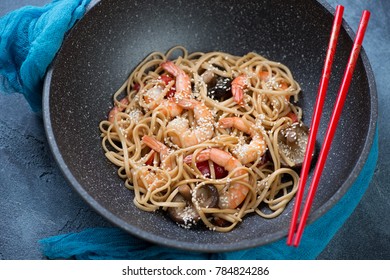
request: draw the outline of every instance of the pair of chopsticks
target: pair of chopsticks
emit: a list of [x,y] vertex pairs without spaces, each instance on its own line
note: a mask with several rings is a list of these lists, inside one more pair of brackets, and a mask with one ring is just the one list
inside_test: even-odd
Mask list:
[[370,12],[365,10],[362,15],[356,36],[338,94],[323,143],[315,169],[312,182],[310,186],[306,203],[299,224],[297,224],[304,191],[315,145],[316,137],[320,121],[323,106],[330,77],[331,69],[334,58],[339,33],[342,22],[344,7],[340,5],[336,9],[332,30],[323,70],[319,87],[311,124],[305,156],[301,171],[297,194],[293,211],[292,219],[287,240],[289,246],[293,245],[296,247],[299,245],[320,179],[326,161],[342,110],[352,78],[370,16]]

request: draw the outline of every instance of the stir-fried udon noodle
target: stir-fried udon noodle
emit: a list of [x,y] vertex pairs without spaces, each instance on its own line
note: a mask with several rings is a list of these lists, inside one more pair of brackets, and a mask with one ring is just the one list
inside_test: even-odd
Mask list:
[[300,89],[287,66],[268,60],[253,52],[240,57],[224,52],[190,53],[183,47],[175,47],[164,54],[157,52],[151,54],[138,65],[126,81],[113,96],[114,105],[107,119],[100,123],[102,142],[106,157],[118,167],[118,175],[124,179],[125,186],[134,192],[134,202],[137,207],[146,211],[164,210],[181,226],[190,227],[196,224],[203,224],[210,229],[223,232],[229,231],[243,221],[245,216],[253,212],[264,218],[274,218],[281,214],[295,194],[299,177],[289,161],[279,150],[278,136],[295,122],[300,122],[303,113],[296,103]]

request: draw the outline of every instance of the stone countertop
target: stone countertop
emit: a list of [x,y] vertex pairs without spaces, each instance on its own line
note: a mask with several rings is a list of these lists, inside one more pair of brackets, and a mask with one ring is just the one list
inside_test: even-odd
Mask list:
[[[52,156],[45,135],[42,118],[31,112],[22,95],[0,95],[0,215],[2,223],[0,231],[0,259],[43,259],[37,241],[45,237],[82,230],[89,227],[108,226],[108,222],[92,210],[66,182]],[[390,108],[389,88],[385,82],[390,76],[390,52],[388,46],[390,39],[390,1],[358,0],[327,0],[334,8],[338,3],[345,6],[344,18],[355,32],[356,31],[362,11],[367,8],[372,14],[367,33],[363,45],[371,63],[376,79],[379,104],[379,155],[378,164],[371,184],[355,211],[317,259],[390,259],[390,188],[387,176],[390,169],[390,150],[386,145],[390,130],[390,122],[381,114]],[[0,16],[25,5],[35,5],[42,6],[50,0],[1,0],[0,5]]]

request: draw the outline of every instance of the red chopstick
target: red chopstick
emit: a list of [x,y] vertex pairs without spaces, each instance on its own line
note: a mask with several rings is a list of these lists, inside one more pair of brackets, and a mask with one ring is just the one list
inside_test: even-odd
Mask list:
[[304,187],[306,184],[308,174],[315,145],[316,137],[317,134],[327,90],[330,77],[331,69],[333,62],[336,49],[339,32],[342,22],[342,18],[344,10],[343,6],[339,5],[336,9],[335,15],[325,61],[324,67],[322,73],[316,101],[312,118],[306,151],[302,166],[298,188],[294,206],[293,214],[288,237],[287,244],[291,246],[294,235],[302,201],[304,191]]
[[[346,69],[343,78],[329,124],[315,169],[313,179],[309,189],[308,197],[302,215],[300,222],[297,229],[295,238],[293,245],[297,247],[299,245],[306,223],[314,198],[317,188],[331,145],[344,104],[348,91],[364,37],[370,16],[370,12],[365,10],[362,15],[359,26]],[[309,135],[307,153],[306,151],[304,165],[307,160],[308,164],[305,170],[302,166],[301,178],[298,191],[300,194],[299,201],[297,197],[291,225],[287,242],[288,246],[292,244],[293,239],[301,203],[302,199],[304,183],[306,183],[308,170],[309,168],[313,150],[309,151],[308,148],[314,149],[315,141],[315,137],[310,137],[311,134],[317,133],[318,123],[316,123],[315,132],[311,131]],[[313,121],[319,122],[320,116],[316,115],[318,114],[317,107],[321,105],[321,110],[323,104],[318,105],[316,104]],[[327,83],[329,79],[329,73],[326,77],[321,77]],[[319,91],[322,92],[322,88],[321,85]],[[339,9],[339,5],[336,14]],[[319,96],[317,99],[321,99]]]

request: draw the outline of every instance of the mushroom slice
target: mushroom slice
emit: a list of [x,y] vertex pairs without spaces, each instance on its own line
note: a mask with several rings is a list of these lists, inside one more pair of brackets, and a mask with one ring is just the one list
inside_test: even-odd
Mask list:
[[207,84],[209,85],[212,84],[210,85],[215,85],[216,81],[216,78],[214,72],[210,70],[206,70],[201,76],[202,80]]
[[200,208],[213,208],[217,207],[219,199],[219,196],[218,191],[216,187],[212,185],[205,185],[195,189],[195,191],[193,197],[193,201],[196,206]]
[[191,201],[191,200],[186,199],[181,193],[179,193],[173,198],[172,202],[184,202],[186,206],[182,207],[169,207],[167,211],[171,219],[177,223],[183,226],[183,227],[190,228],[195,225],[196,225],[200,218],[200,217],[197,211]]
[[215,80],[215,84],[209,84],[208,87],[207,96],[215,100],[221,101],[221,102],[226,100],[232,97],[231,87],[232,79],[225,77],[218,76]]
[[301,167],[305,156],[306,148],[308,140],[309,131],[308,127],[301,122],[295,122],[286,128],[281,130],[278,136],[279,153],[281,157],[281,165],[289,167]]

